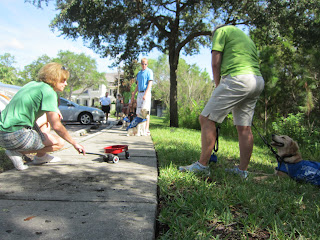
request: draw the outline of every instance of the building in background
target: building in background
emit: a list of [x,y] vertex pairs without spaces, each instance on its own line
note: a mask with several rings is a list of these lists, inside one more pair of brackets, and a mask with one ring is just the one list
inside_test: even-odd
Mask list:
[[86,106],[99,107],[100,105],[99,101],[100,97],[104,96],[107,90],[109,94],[112,103],[115,103],[116,99],[116,96],[119,92],[119,87],[120,81],[118,81],[119,79],[123,77],[123,72],[117,71],[119,72],[110,73],[106,73],[105,76],[105,80],[106,78],[105,84],[101,84],[97,87],[88,88],[87,90],[83,91],[83,89],[81,89],[74,91],[72,95],[71,100],[77,103],[78,104]]

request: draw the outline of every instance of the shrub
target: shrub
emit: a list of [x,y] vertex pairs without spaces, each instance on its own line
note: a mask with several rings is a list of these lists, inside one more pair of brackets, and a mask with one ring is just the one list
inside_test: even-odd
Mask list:
[[273,122],[272,125],[274,132],[279,135],[287,135],[296,141],[297,141],[304,156],[305,157],[311,158],[315,159],[319,157],[319,152],[320,148],[319,144],[320,140],[320,129],[317,127],[313,127],[308,124],[305,116],[302,112],[297,114],[289,114],[287,118],[281,117],[277,122]]
[[195,129],[199,130],[201,129],[199,121],[199,117],[205,105],[204,101],[202,101],[198,104],[195,100],[191,100],[191,104],[188,106],[182,106],[180,107],[178,112],[179,116],[179,126],[182,127],[191,129]]

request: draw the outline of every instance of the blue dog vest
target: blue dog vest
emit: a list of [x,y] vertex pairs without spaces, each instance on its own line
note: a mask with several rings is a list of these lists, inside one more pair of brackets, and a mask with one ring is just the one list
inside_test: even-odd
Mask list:
[[316,185],[320,186],[320,162],[316,162],[307,160],[303,160],[297,163],[291,163],[281,162],[283,163],[278,162],[278,167],[275,169],[286,173],[292,178],[298,181],[302,181]]
[[146,121],[148,119],[143,119],[139,117],[135,117],[129,125],[126,130],[128,130],[128,129],[136,127],[139,123]]

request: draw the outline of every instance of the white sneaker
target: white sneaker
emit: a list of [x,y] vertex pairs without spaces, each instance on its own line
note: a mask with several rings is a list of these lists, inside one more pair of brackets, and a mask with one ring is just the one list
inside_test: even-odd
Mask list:
[[48,154],[43,155],[45,156],[39,157],[35,156],[33,162],[33,164],[38,165],[47,163],[52,162],[50,163],[59,162],[62,160],[60,158],[56,156],[52,156]]
[[13,163],[15,168],[18,170],[23,170],[28,169],[28,166],[24,164],[22,157],[23,156],[20,152],[13,150],[6,150],[5,152],[6,154],[12,162]]
[[210,173],[209,167],[207,166],[205,166],[199,163],[199,161],[196,162],[190,165],[186,166],[179,166],[179,171],[184,172],[193,172],[197,173],[198,172],[202,172],[208,174]]
[[233,167],[235,168],[226,168],[225,171],[238,175],[242,178],[245,179],[248,177],[248,171],[241,170],[237,167]]

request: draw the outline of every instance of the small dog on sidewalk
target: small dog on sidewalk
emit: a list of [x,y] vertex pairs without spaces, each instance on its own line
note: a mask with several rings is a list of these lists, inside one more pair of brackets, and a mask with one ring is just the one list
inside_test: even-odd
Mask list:
[[[139,123],[134,127],[128,129],[128,133],[127,136],[146,136],[146,120],[144,119],[145,120],[141,120],[143,121]],[[139,118],[138,116],[137,118]]]
[[278,151],[278,155],[284,160],[282,162],[278,162],[278,166],[276,169],[276,174],[280,176],[289,176],[295,180],[307,182],[316,185],[320,185],[320,162],[311,161],[307,160],[303,160],[297,142],[285,135],[277,136],[279,135],[272,135],[272,140],[271,145],[275,147]]
[[121,129],[127,129],[127,128],[129,125],[133,120],[136,116],[136,114],[132,112],[131,112],[127,115],[129,116],[124,116],[123,121],[123,123]]
[[127,136],[145,136],[147,135],[146,128],[146,123],[147,119],[146,118],[149,113],[147,110],[143,109],[142,109],[140,114],[131,121],[129,126],[127,128],[128,132]]

